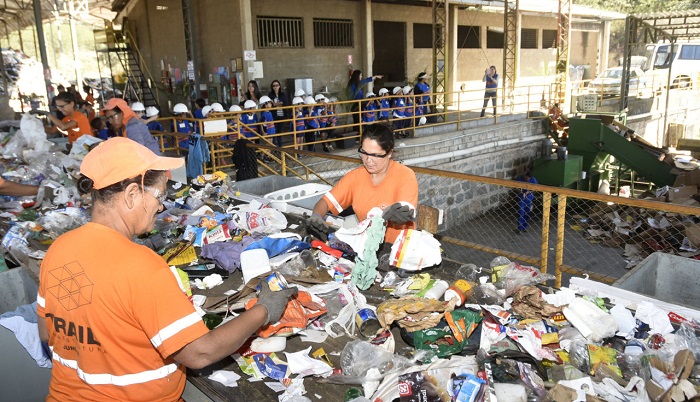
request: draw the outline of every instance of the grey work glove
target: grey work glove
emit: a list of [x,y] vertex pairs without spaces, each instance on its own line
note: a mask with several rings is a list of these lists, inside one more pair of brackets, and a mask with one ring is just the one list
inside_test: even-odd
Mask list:
[[318,238],[322,241],[327,241],[327,235],[336,231],[332,227],[327,224],[323,218],[318,214],[312,214],[308,222],[308,227],[311,234]]
[[298,293],[298,287],[290,287],[287,289],[279,291],[274,291],[270,290],[269,285],[266,280],[261,280],[260,285],[261,289],[258,296],[258,300],[257,304],[263,305],[267,310],[267,319],[265,324],[272,323],[279,321],[285,309],[290,298]]
[[395,203],[384,210],[384,212],[382,216],[384,220],[389,221],[393,223],[400,224],[404,224],[408,222],[413,220],[414,210],[407,205],[403,205],[400,203]]

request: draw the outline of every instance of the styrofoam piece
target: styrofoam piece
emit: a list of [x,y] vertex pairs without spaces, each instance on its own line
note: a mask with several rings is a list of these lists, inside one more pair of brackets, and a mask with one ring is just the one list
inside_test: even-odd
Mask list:
[[252,279],[266,273],[271,272],[270,261],[267,252],[263,249],[244,250],[241,254],[241,266],[244,283],[248,283]]

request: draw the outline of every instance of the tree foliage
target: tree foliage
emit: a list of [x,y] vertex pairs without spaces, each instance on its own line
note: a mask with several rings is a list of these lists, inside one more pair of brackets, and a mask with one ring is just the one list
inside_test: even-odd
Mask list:
[[700,0],[573,0],[574,4],[588,6],[600,9],[614,11],[626,14],[631,14],[650,13],[666,11],[678,11],[696,9],[700,8]]

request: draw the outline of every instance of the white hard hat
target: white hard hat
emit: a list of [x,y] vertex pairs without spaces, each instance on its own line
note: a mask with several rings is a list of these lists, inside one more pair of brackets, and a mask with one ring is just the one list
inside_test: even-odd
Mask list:
[[209,113],[213,110],[213,107],[209,105],[205,105],[202,109],[202,115],[203,117],[207,117]]
[[145,108],[144,104],[140,102],[135,102],[131,104],[131,109],[136,112],[145,112],[146,109]]
[[230,112],[238,112],[242,110],[239,105],[232,105],[229,109]]
[[319,93],[314,96],[314,98],[317,102],[326,98],[325,97],[324,95]]
[[251,100],[246,100],[244,104],[244,109],[248,110],[249,109],[255,109],[256,107],[257,106],[255,102]]
[[382,95],[388,94],[389,91],[385,88],[380,88],[378,92],[379,96],[384,96]]
[[272,100],[267,96],[263,96],[259,99],[259,103],[261,106],[267,103],[272,102]]
[[304,100],[304,103],[307,105],[312,105],[316,104],[316,101],[311,96],[307,96]]
[[155,116],[159,114],[159,110],[155,107],[154,106],[150,106],[146,108],[146,116],[149,117]]
[[173,110],[174,113],[187,113],[188,111],[188,109],[186,105],[182,103],[178,103],[174,105]]
[[299,89],[295,91],[294,96],[297,97],[304,97],[306,95],[304,90],[303,89]]
[[216,102],[218,103],[213,103],[211,106],[211,111],[214,112],[223,112],[225,111],[223,107],[220,103]]
[[336,102],[338,101],[337,97],[331,97],[329,100],[329,102]]
[[414,89],[411,86],[407,85],[408,86],[404,86],[402,89],[403,94],[407,95],[408,94]]
[[399,93],[402,89],[401,87],[397,86],[393,88],[392,93],[393,94],[395,95]]
[[427,118],[425,116],[421,116],[421,118],[419,120],[419,125],[425,125],[427,122]]
[[294,97],[292,101],[292,105],[297,105],[304,104],[304,101],[302,97],[297,96],[295,97]]
[[374,97],[376,96],[375,93],[370,91],[370,93],[369,91],[366,95],[366,98]]

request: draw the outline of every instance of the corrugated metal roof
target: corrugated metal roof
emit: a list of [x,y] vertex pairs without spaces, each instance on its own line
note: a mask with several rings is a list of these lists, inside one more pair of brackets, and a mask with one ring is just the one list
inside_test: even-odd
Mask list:
[[[581,5],[571,4],[572,18],[579,18],[603,20],[611,20],[624,19],[627,15],[611,11],[601,10]],[[519,9],[524,12],[544,14],[557,14],[559,9],[559,0],[519,0]],[[467,6],[475,6],[490,11],[502,11],[504,7],[504,1],[480,0],[448,0],[450,4],[457,4]]]
[[638,19],[651,26],[666,33],[671,36],[681,40],[700,39],[700,10],[688,10],[684,11],[664,12],[641,14],[633,14],[631,17]]
[[[0,3],[0,21],[7,26],[7,30],[11,32],[24,28],[35,25],[34,17],[33,0],[13,0]],[[101,27],[104,26],[104,20],[112,20],[116,14],[112,11],[112,2],[109,0],[93,0],[85,1],[73,0],[74,5],[78,7],[82,5],[87,5],[76,14],[75,18],[84,23]],[[57,19],[68,17],[68,7],[69,1],[55,0],[36,0],[40,1],[42,10],[42,19],[45,21],[49,20],[53,21]]]

